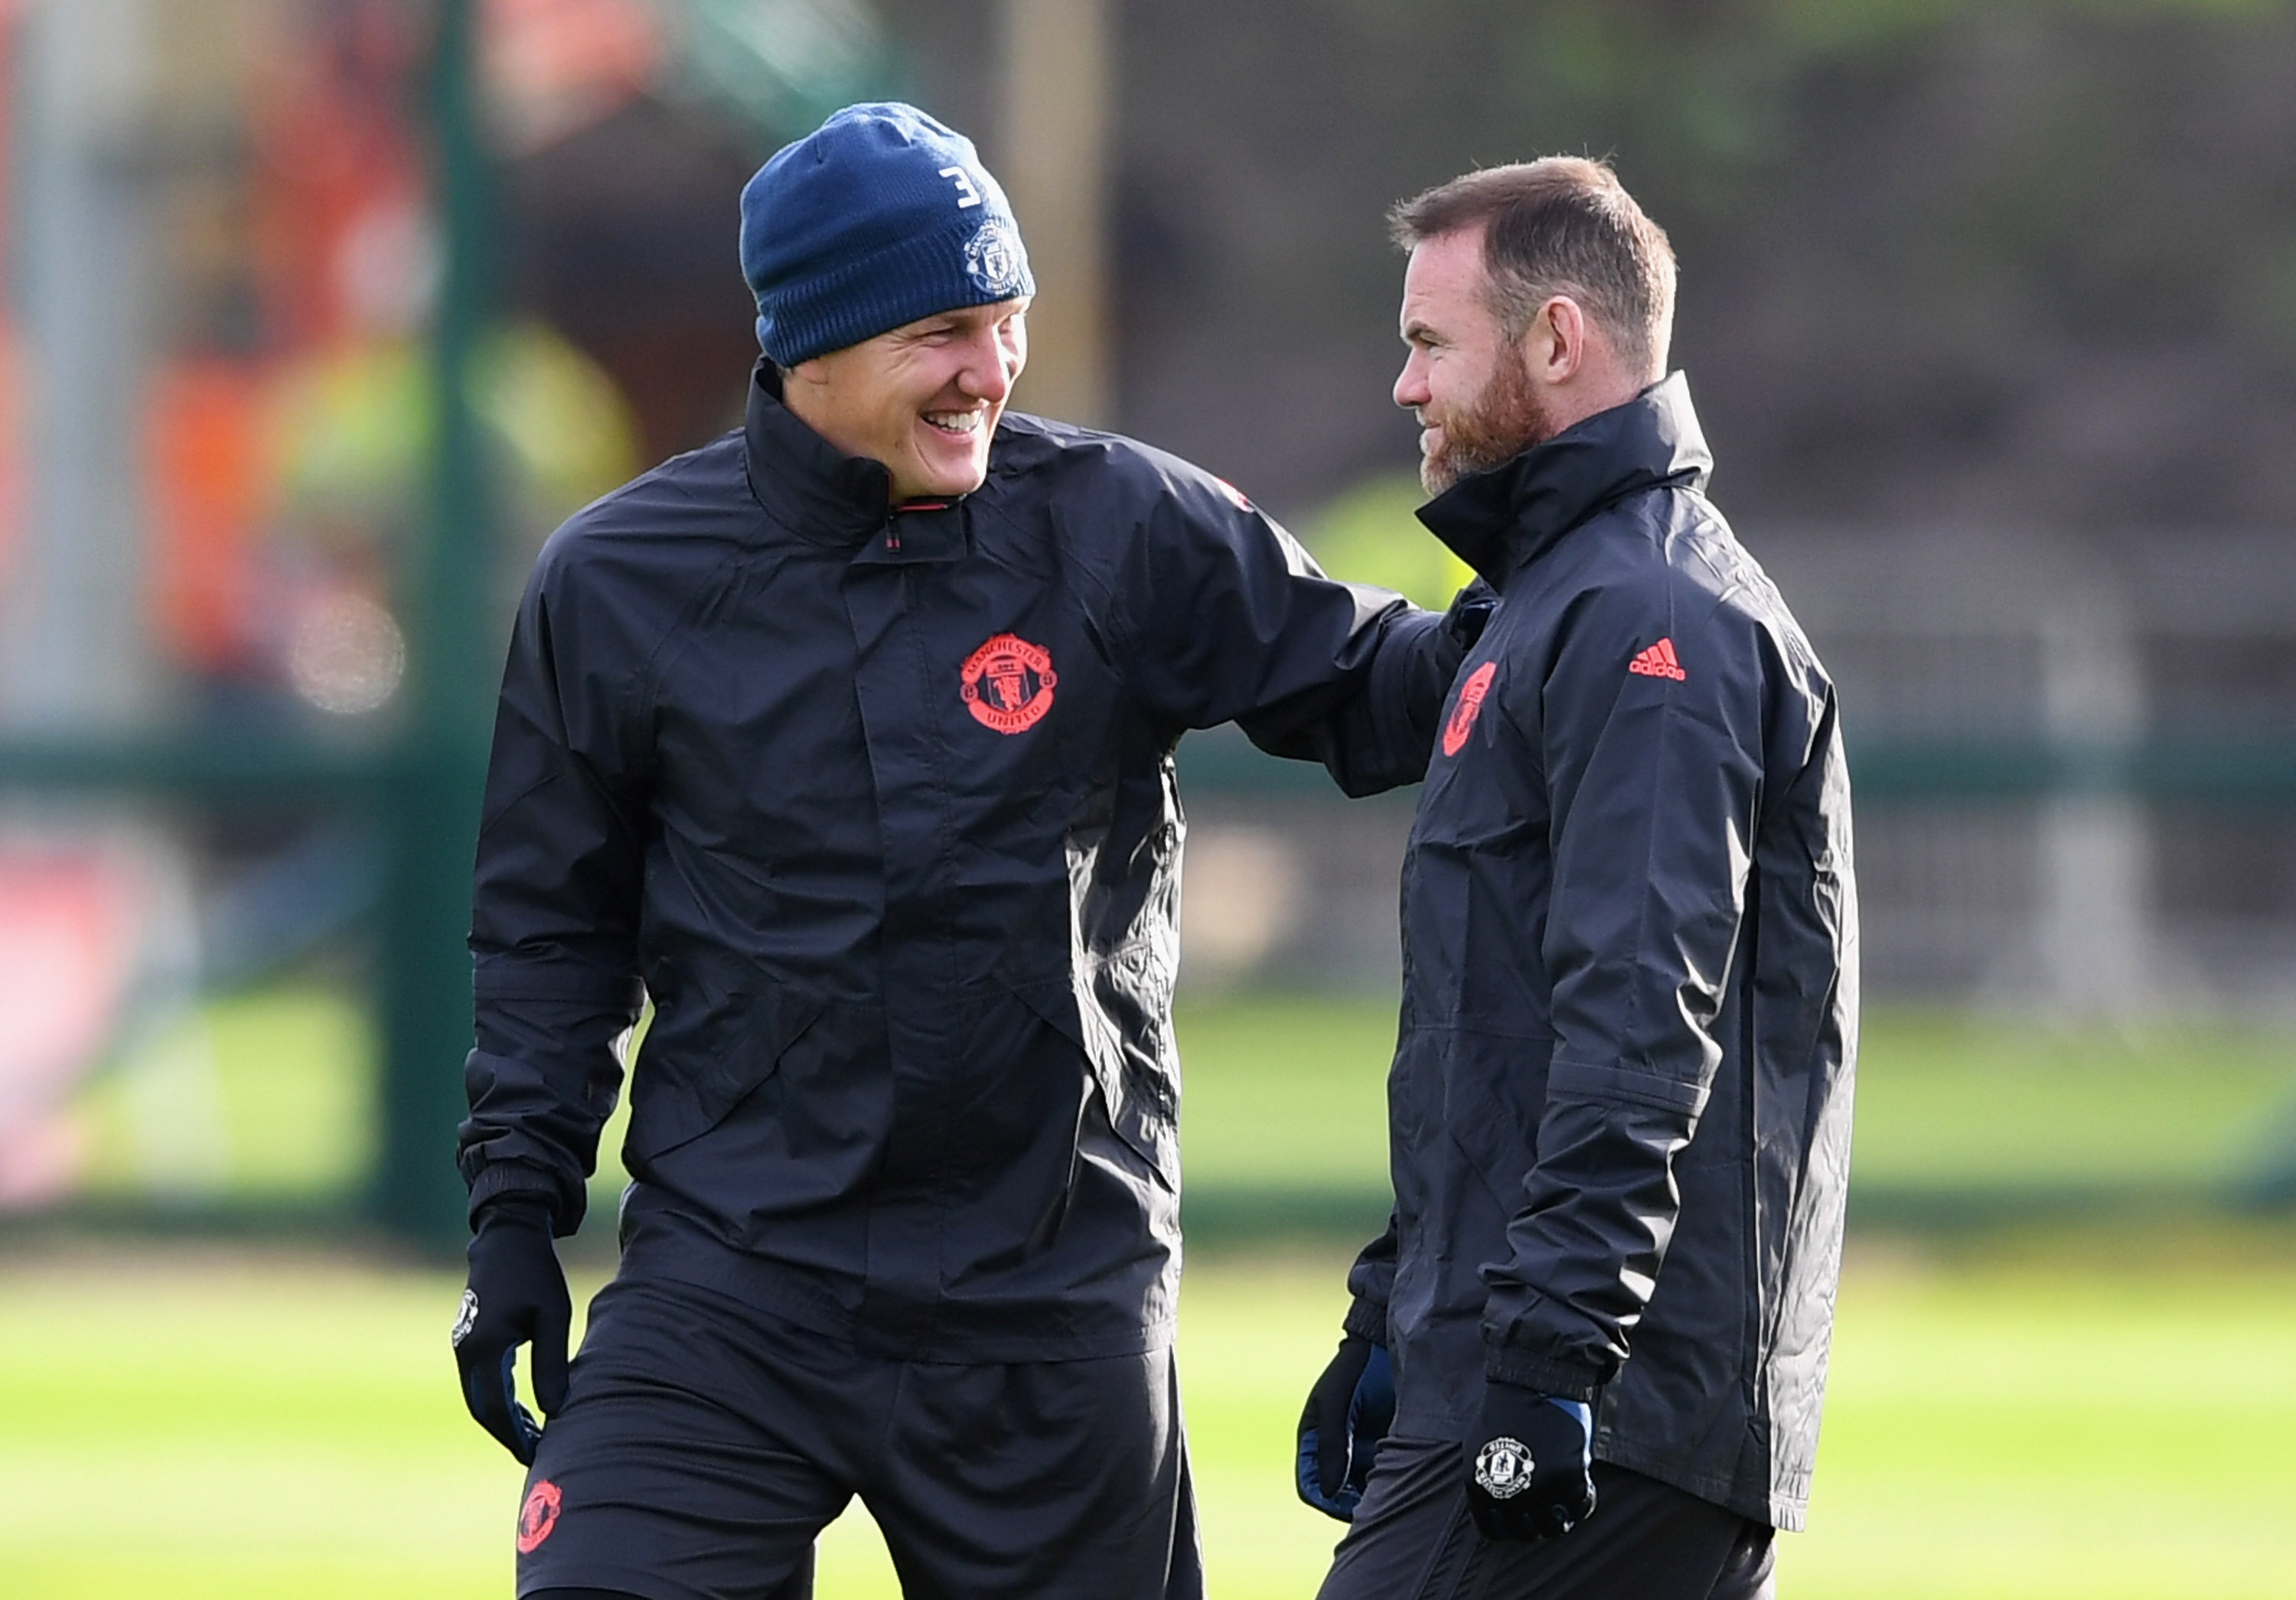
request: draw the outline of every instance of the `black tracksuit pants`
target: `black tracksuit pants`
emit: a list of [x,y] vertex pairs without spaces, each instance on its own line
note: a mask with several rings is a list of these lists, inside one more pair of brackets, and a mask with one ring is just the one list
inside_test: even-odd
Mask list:
[[1390,1437],[1382,1441],[1364,1496],[1319,1594],[1319,1600],[1773,1600],[1772,1530],[1644,1475],[1601,1463],[1595,1465],[1597,1508],[1585,1522],[1562,1538],[1537,1547],[1485,1540],[1475,1527],[1467,1506],[1460,1444],[1456,1441]]
[[1169,1349],[1122,1358],[996,1366],[914,1363],[867,1355],[705,1289],[671,1281],[618,1279],[598,1295],[562,1410],[549,1421],[529,1475],[520,1523],[519,1592],[597,1589],[653,1600],[796,1600],[808,1591],[813,1539],[858,1494],[879,1525],[909,1600],[1201,1600],[1203,1578],[1174,1365]]

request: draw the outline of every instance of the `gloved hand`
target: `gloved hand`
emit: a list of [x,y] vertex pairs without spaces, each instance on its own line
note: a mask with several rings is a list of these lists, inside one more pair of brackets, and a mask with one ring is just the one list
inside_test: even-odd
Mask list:
[[531,1342],[531,1373],[537,1402],[547,1415],[562,1407],[566,1391],[571,1300],[552,1240],[551,1213],[547,1202],[531,1194],[512,1193],[490,1201],[480,1209],[468,1254],[470,1275],[452,1335],[465,1402],[472,1416],[523,1465],[531,1465],[542,1430],[517,1396],[512,1370],[518,1345]]
[[1581,1402],[1554,1398],[1518,1385],[1489,1380],[1476,1429],[1464,1446],[1469,1506],[1477,1527],[1487,1538],[1539,1543],[1568,1532],[1594,1511],[1596,1496],[1591,1480],[1591,1407]]
[[1343,1339],[1334,1357],[1311,1390],[1298,1428],[1297,1491],[1304,1503],[1342,1522],[1350,1521],[1372,1468],[1377,1445],[1393,1422],[1395,1399],[1389,1353],[1384,1347],[1352,1333]]
[[1500,597],[1487,581],[1478,576],[1456,593],[1445,615],[1444,629],[1464,652],[1474,649]]

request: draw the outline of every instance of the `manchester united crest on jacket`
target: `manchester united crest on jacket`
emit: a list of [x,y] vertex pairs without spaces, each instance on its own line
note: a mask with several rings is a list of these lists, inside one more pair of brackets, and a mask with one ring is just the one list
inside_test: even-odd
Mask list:
[[1007,632],[991,638],[968,657],[960,671],[962,699],[976,721],[1001,734],[1014,734],[1034,726],[1051,708],[1057,680],[1048,652]]

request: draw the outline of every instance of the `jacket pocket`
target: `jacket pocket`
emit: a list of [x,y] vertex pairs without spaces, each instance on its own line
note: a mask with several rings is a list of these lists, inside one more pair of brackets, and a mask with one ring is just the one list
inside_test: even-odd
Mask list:
[[825,1004],[816,993],[787,986],[720,986],[702,980],[668,998],[657,997],[657,1013],[632,1075],[630,1128],[624,1149],[631,1164],[653,1159],[709,1131],[773,1074],[785,1054],[820,1015]]
[[1148,973],[1119,957],[1108,963],[1094,983],[1095,1004],[1083,1005],[1069,980],[1013,985],[1013,992],[1035,1013],[1076,1046],[1102,1095],[1113,1131],[1171,1194],[1179,1193],[1180,1168],[1177,1126],[1178,1082],[1173,1067],[1168,1009],[1159,999]]

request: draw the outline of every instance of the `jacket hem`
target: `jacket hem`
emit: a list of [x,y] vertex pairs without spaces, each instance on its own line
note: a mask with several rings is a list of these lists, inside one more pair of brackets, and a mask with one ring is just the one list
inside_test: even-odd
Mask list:
[[491,956],[474,961],[472,986],[476,1001],[560,1001],[636,1009],[644,1003],[644,981],[634,974],[623,974],[561,964],[543,964]]
[[634,1596],[634,1600],[707,1600],[707,1592],[646,1569],[577,1559],[571,1574],[540,1566],[534,1576],[520,1580],[515,1592],[522,1600],[529,1596],[559,1591],[568,1585],[570,1577],[594,1592],[601,1590]]
[[[986,1309],[948,1301],[903,1301],[895,1314],[862,1314],[818,1274],[709,1240],[657,1227],[640,1227],[627,1243],[618,1276],[635,1280],[668,1279],[725,1295],[754,1309],[873,1357],[921,1363],[976,1365],[1100,1359],[1153,1353],[1171,1345],[1177,1329],[1173,1317],[1152,1319],[1057,1335],[1016,1333],[986,1325],[1036,1320],[1034,1306]],[[869,1291],[854,1280],[845,1286],[856,1297]]]
[[1464,1442],[1469,1433],[1473,1431],[1477,1419],[1417,1407],[1400,1401],[1389,1432],[1390,1436],[1444,1440]]
[[1604,1379],[1601,1370],[1579,1363],[1554,1361],[1506,1347],[1487,1350],[1484,1368],[1486,1381],[1499,1382],[1538,1391],[1543,1394],[1591,1404],[1597,1397]]
[[1598,1429],[1592,1450],[1596,1458],[1666,1483],[1734,1514],[1786,1532],[1802,1532],[1807,1520],[1807,1497],[1773,1489],[1767,1484],[1748,1485],[1727,1473],[1701,1473],[1686,1465],[1679,1457],[1641,1447]]

